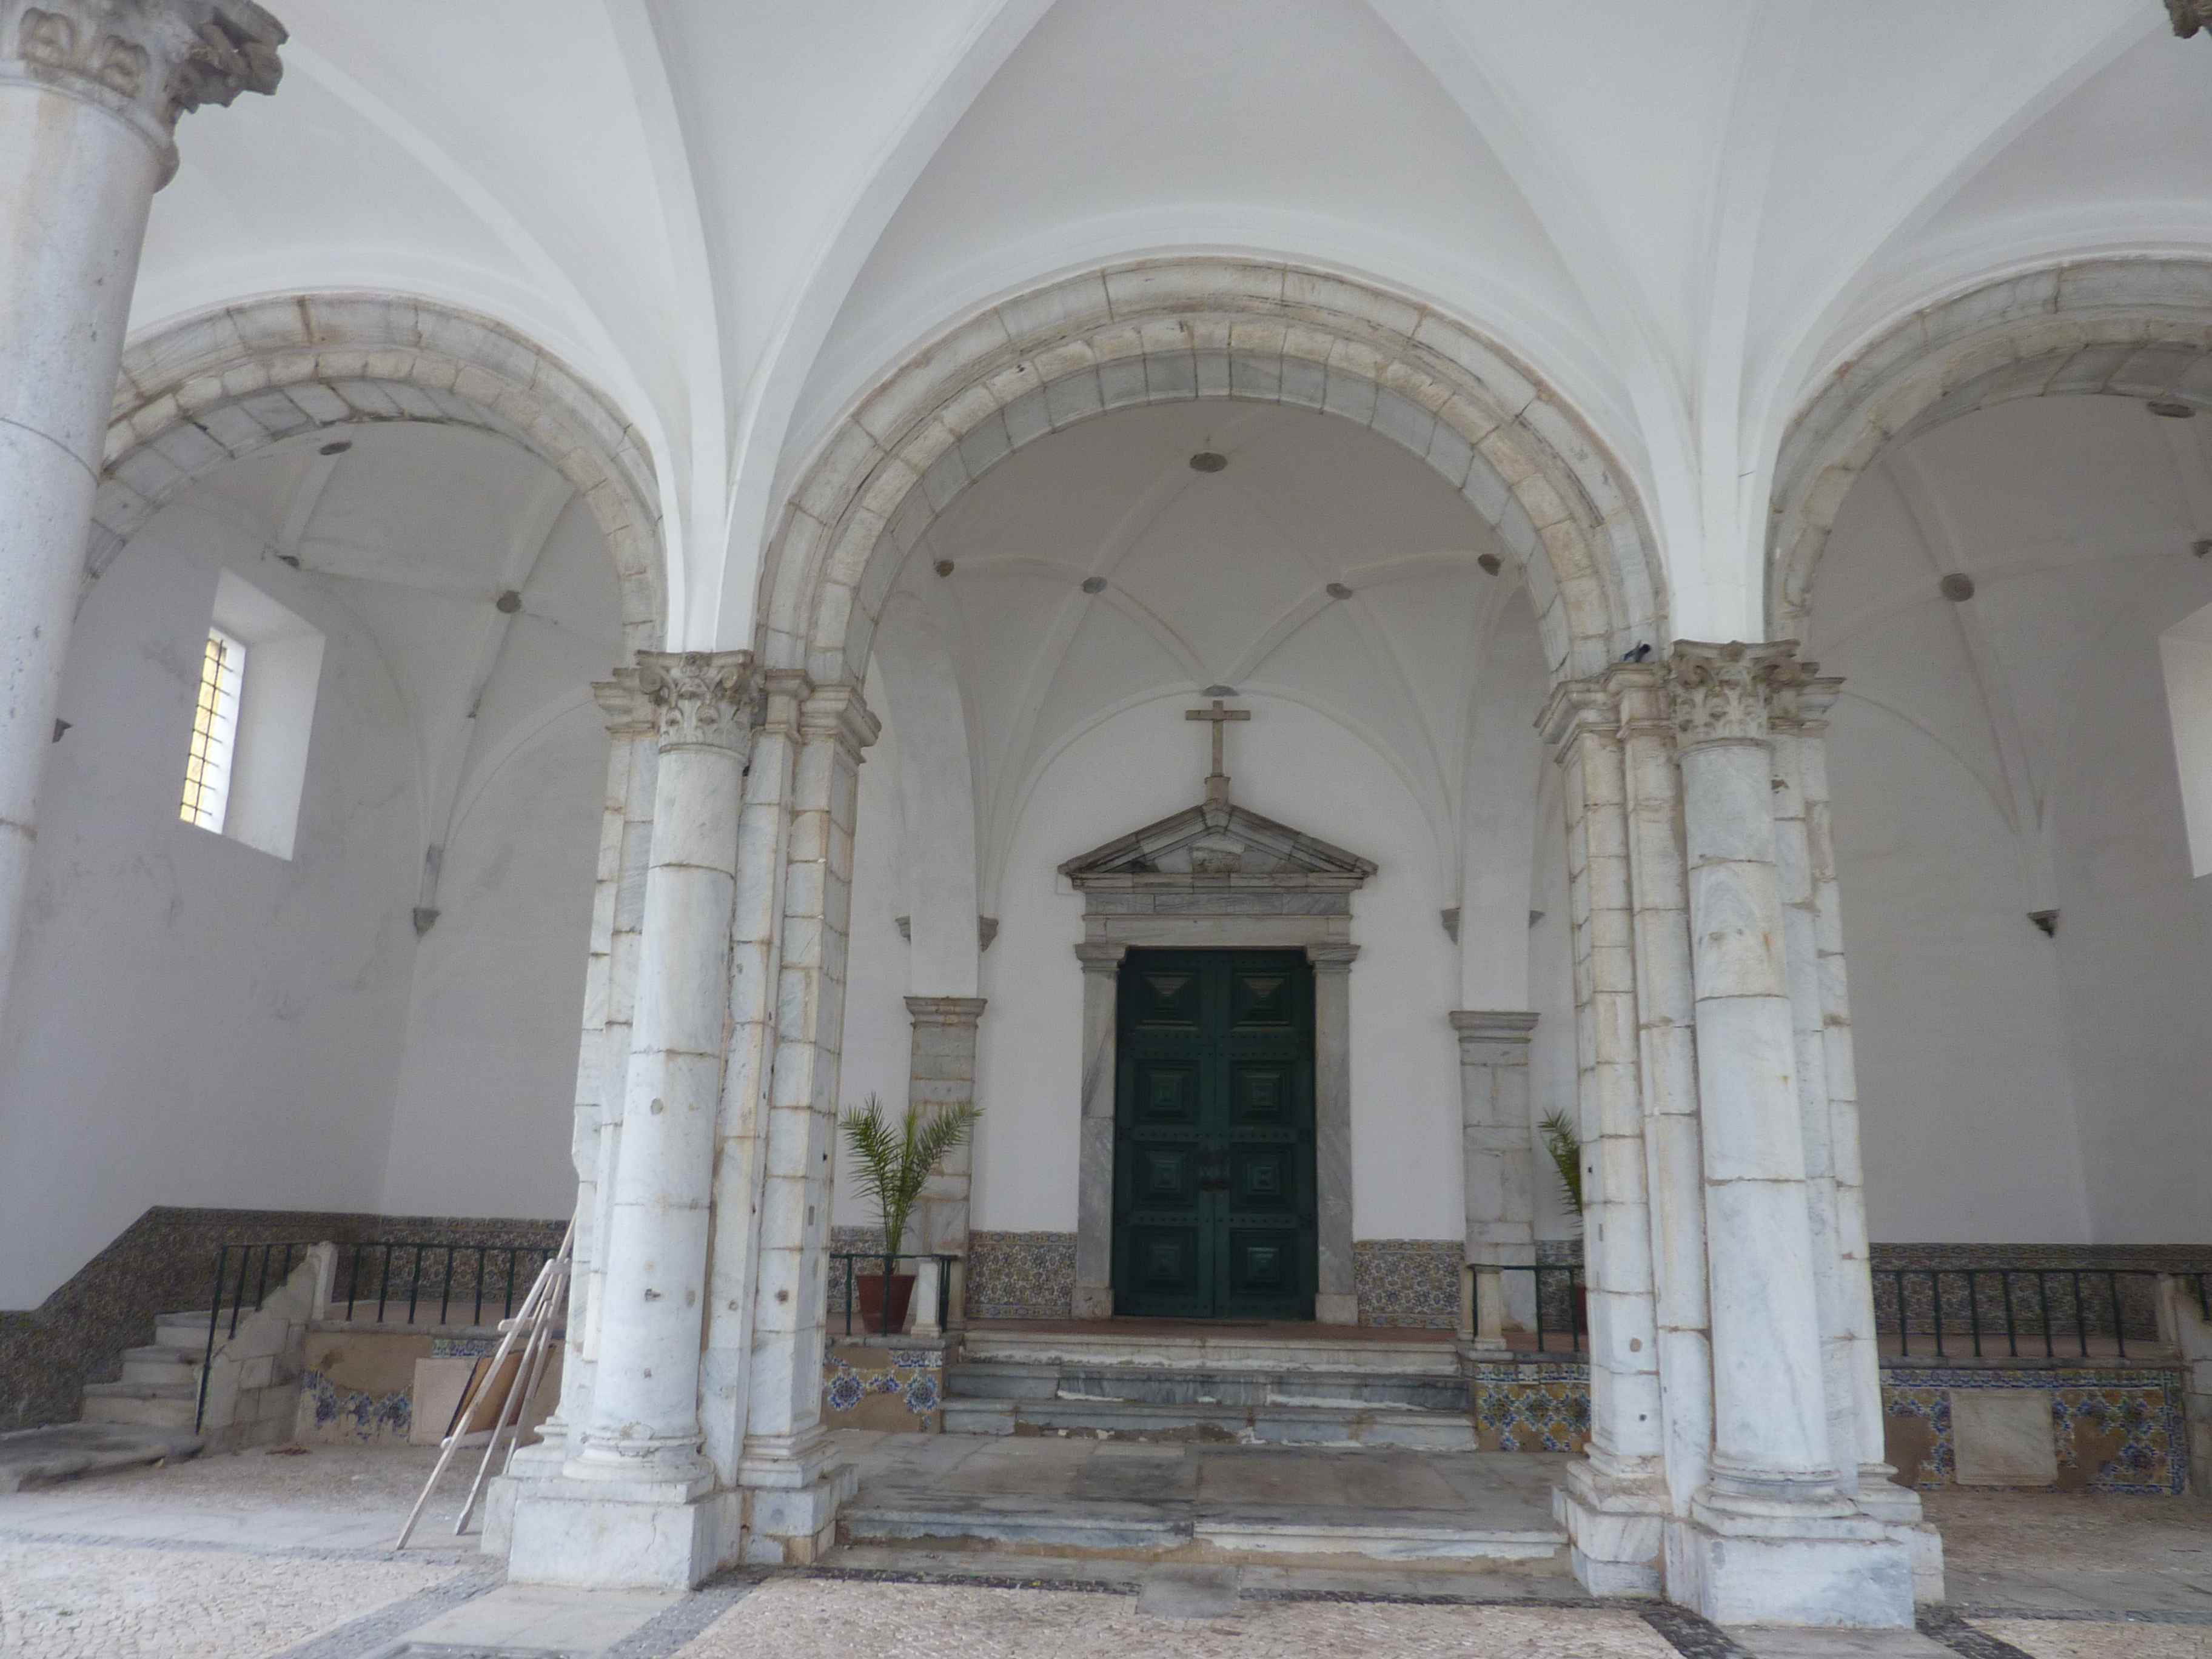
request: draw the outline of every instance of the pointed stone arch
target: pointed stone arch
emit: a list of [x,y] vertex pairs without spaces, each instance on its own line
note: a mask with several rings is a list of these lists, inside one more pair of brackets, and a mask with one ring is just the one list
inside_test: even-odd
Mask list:
[[1282,263],[1190,256],[1092,270],[1006,299],[951,329],[894,372],[832,432],[792,492],[763,565],[759,650],[769,664],[805,671],[817,683],[859,682],[866,667],[876,620],[900,565],[934,517],[988,468],[1045,434],[1127,406],[1217,398],[1285,404],[1333,414],[1387,436],[1428,462],[1473,504],[1526,568],[1553,678],[1592,674],[1637,642],[1666,636],[1665,575],[1644,512],[1605,447],[1551,387],[1498,346],[1424,303],[1362,283]]
[[2023,398],[2057,395],[2113,395],[2212,408],[2212,262],[2167,258],[2111,259],[2064,264],[1987,283],[1906,317],[1837,369],[1791,422],[1778,455],[1765,565],[1767,632],[1770,638],[1802,637],[1819,560],[1845,497],[1886,447],[1977,410]]
[[666,612],[659,485],[644,436],[625,421],[611,400],[541,347],[496,322],[423,300],[393,295],[305,294],[232,305],[162,325],[126,348],[113,402],[86,561],[87,580],[96,580],[138,529],[190,482],[222,464],[316,428],[383,421],[463,424],[497,434],[528,449],[572,483],[592,513],[617,570],[625,651],[659,646]]

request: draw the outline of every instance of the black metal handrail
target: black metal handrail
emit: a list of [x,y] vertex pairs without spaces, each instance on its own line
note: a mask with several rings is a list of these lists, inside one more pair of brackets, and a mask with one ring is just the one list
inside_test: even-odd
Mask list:
[[[471,1325],[483,1325],[486,1304],[495,1297],[499,1319],[509,1318],[547,1261],[558,1252],[554,1245],[495,1246],[423,1241],[377,1240],[340,1246],[349,1255],[343,1277],[345,1287],[345,1319],[351,1321],[373,1301],[375,1322],[415,1323],[428,1297],[436,1297],[439,1324],[449,1323],[457,1299],[469,1307]],[[404,1321],[390,1317],[403,1295],[405,1304]],[[393,1283],[395,1262],[401,1279],[398,1289]]]
[[[214,1351],[227,1306],[229,1325],[225,1341],[235,1336],[240,1318],[250,1309],[258,1310],[270,1287],[272,1267],[282,1258],[274,1273],[274,1285],[280,1289],[291,1274],[295,1259],[312,1247],[301,1240],[226,1243],[220,1246],[196,1401],[194,1431],[197,1435],[204,1421]],[[245,1289],[250,1275],[255,1282],[250,1304]],[[234,1283],[229,1267],[234,1255],[237,1265]]]
[[[1550,1316],[1549,1332],[1563,1332],[1570,1337],[1570,1347],[1563,1352],[1581,1352],[1586,1351],[1588,1327],[1584,1299],[1574,1293],[1586,1285],[1582,1267],[1571,1265],[1474,1264],[1475,1297],[1481,1297],[1483,1273],[1531,1275],[1534,1317],[1534,1332],[1537,1352],[1547,1352],[1547,1303]],[[1509,1297],[1498,1310],[1499,1325],[1503,1326],[1510,1304]],[[1474,1310],[1480,1329],[1482,1310],[1479,1302]]]
[[[2053,1358],[2069,1346],[2075,1358],[2091,1358],[2091,1341],[2111,1340],[2118,1357],[2126,1358],[2130,1337],[2139,1343],[2156,1341],[2158,1281],[2166,1275],[2154,1269],[1990,1267],[1887,1267],[1875,1270],[1877,1334],[1898,1338],[1899,1356],[1910,1357],[1915,1335],[1931,1337],[1934,1357],[1951,1357],[1946,1340],[1964,1337],[1978,1358],[2002,1340],[2006,1357],[2019,1358],[2023,1337],[2032,1352],[2039,1339],[2043,1358]],[[2212,1318],[2212,1272],[2191,1271],[2174,1276],[2194,1282],[2200,1304]]]
[[857,1303],[855,1293],[855,1262],[877,1263],[884,1285],[880,1316],[884,1328],[877,1334],[895,1334],[887,1329],[890,1322],[892,1263],[903,1261],[933,1261],[939,1264],[937,1328],[943,1331],[950,1316],[952,1264],[958,1259],[955,1255],[928,1253],[832,1252],[830,1261],[842,1264],[844,1335],[851,1336]]

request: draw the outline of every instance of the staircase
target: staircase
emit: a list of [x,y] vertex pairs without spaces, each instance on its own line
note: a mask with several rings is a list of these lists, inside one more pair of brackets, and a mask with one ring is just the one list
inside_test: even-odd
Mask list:
[[206,1351],[210,1315],[207,1311],[165,1313],[156,1317],[154,1345],[125,1349],[120,1381],[85,1384],[81,1420],[87,1423],[125,1425],[191,1434],[195,1425],[200,1370]]
[[949,1434],[1079,1436],[1118,1440],[1349,1447],[1370,1446],[1437,1452],[1476,1450],[1468,1387],[1451,1345],[1425,1340],[1320,1340],[1274,1333],[1084,1336],[988,1332],[969,1334],[962,1360],[948,1372],[944,1425]]

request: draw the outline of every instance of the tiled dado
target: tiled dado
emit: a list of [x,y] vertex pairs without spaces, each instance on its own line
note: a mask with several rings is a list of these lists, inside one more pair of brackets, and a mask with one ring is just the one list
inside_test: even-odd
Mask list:
[[1884,1366],[1883,1395],[1887,1423],[1887,1453],[1902,1483],[1929,1490],[1952,1485],[1957,1479],[1957,1450],[1952,1407],[1954,1393],[1967,1390],[2033,1390],[2049,1395],[2059,1488],[2147,1495],[2182,1495],[2188,1490],[2189,1458],[2183,1399],[2185,1378],[2181,1370],[2144,1367],[2050,1370]]
[[1369,1239],[1353,1241],[1354,1286],[1361,1326],[1407,1328],[1452,1329],[1457,1323],[1465,1245],[1462,1239]]
[[1476,1434],[1483,1450],[1579,1453],[1587,1439],[1590,1425],[1589,1372],[1586,1364],[1565,1360],[1519,1363],[1476,1363],[1470,1379]]
[[831,1427],[937,1433],[942,1427],[944,1390],[944,1349],[936,1346],[898,1345],[857,1340],[832,1342],[825,1350],[823,1375],[824,1422]]

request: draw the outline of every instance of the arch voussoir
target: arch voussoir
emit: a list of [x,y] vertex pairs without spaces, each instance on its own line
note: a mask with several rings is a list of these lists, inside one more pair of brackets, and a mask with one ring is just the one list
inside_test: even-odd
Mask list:
[[665,610],[659,485],[645,439],[602,395],[548,353],[497,324],[426,302],[389,295],[299,295],[256,301],[185,319],[132,343],[125,352],[111,416],[87,560],[87,580],[96,580],[137,530],[185,484],[211,468],[305,433],[333,426],[392,421],[460,424],[497,434],[533,452],[574,486],[599,524],[618,579],[626,647],[651,648],[664,636]]
[[2055,266],[1988,283],[1903,319],[1838,368],[1793,420],[1777,455],[1766,563],[1766,604],[1770,637],[1799,636],[1807,620],[1819,560],[1845,498],[1885,448],[1976,410],[2032,396],[2112,395],[2212,407],[2212,262],[2166,258],[2100,259]]
[[901,559],[961,491],[1030,441],[1121,408],[1217,398],[1310,408],[1375,430],[1425,461],[1474,506],[1540,586],[1540,623],[1554,676],[1594,673],[1622,646],[1663,630],[1665,585],[1646,520],[1595,434],[1534,377],[1470,331],[1413,301],[1337,276],[1260,261],[1200,258],[1149,262],[1071,276],[1007,300],[948,331],[871,392],[831,435],[791,494],[763,569],[759,648],[772,665],[805,667],[814,678],[859,678],[889,576],[875,568]]

